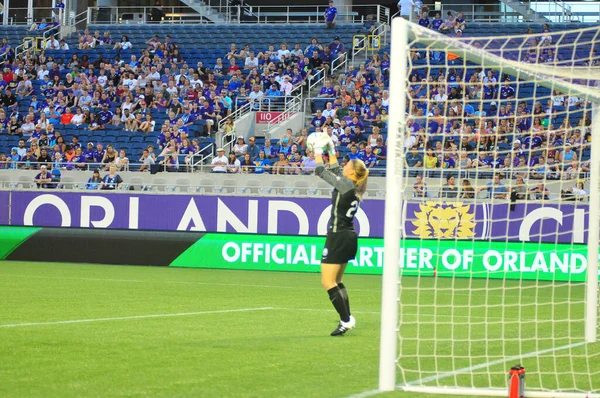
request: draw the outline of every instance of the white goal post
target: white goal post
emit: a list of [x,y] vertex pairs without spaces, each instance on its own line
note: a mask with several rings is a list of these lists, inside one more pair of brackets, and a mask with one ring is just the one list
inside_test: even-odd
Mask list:
[[379,381],[379,391],[402,390],[453,395],[507,396],[509,368],[520,363],[526,368],[526,397],[600,397],[600,368],[598,268],[600,223],[600,27],[505,37],[503,31],[462,37],[444,35],[397,17],[392,22],[386,188]]

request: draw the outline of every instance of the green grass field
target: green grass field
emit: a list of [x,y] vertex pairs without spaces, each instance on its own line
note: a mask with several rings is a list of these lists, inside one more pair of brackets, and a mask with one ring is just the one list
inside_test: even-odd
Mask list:
[[[229,397],[346,397],[376,388],[379,342],[380,277],[347,275],[346,281],[358,327],[343,338],[328,337],[338,321],[326,294],[321,288],[318,274],[312,274],[64,264],[0,263],[0,397],[158,396]],[[449,300],[450,279],[431,281],[431,288],[418,294],[408,289],[404,291],[406,332],[422,333],[425,342],[418,346],[409,338],[402,343],[406,356],[419,351],[425,359],[406,366],[421,365],[425,377],[436,362],[427,356],[435,352],[452,356],[433,343],[437,335],[444,341],[451,334],[457,343],[451,347],[457,355],[453,369],[485,362],[502,351],[500,340],[491,341],[470,361],[461,357],[462,337],[472,338],[475,345],[485,324],[457,327],[447,326],[450,305],[432,301],[431,289],[440,289],[436,300]],[[499,295],[484,294],[474,300],[472,319],[489,317],[498,339],[512,334],[493,321],[501,310],[492,305],[503,302]],[[577,364],[564,355],[554,364],[533,357],[530,369],[541,368],[543,373]],[[591,372],[600,371],[600,345],[569,349],[575,359],[585,351],[596,360]],[[543,332],[532,322],[524,322],[522,334],[530,337]],[[517,316],[524,318],[552,316],[553,312],[533,314],[534,306],[525,309]],[[428,397],[422,393],[396,392],[378,395],[382,397]],[[484,369],[473,371],[475,384],[487,382]],[[531,341],[520,348],[525,352],[548,348]],[[417,314],[408,301],[422,302],[423,313]],[[557,376],[561,388],[573,381],[573,377]],[[503,364],[491,367],[499,375],[505,375],[507,366]],[[562,293],[576,296],[582,294],[582,289],[569,289]],[[576,310],[555,304],[549,311]],[[454,376],[432,382],[455,384]],[[582,373],[576,381],[583,384],[591,377]],[[563,333],[562,327],[582,327],[567,323],[552,332]],[[454,297],[457,310],[462,312],[461,299]],[[441,361],[437,366],[442,370],[453,364]],[[459,382],[469,382],[469,376],[457,376]],[[493,306],[487,313],[483,308],[482,301]],[[531,383],[536,386],[537,378],[532,376]],[[431,315],[426,301],[431,300]],[[459,312],[454,317],[466,316]]]

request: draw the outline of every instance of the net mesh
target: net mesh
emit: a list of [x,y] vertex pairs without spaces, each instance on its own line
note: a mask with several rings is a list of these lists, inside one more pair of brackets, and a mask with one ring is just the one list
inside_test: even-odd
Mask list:
[[[590,194],[597,195],[599,186],[590,186],[593,105],[600,101],[599,28],[593,28],[515,36],[480,37],[447,37],[409,22],[408,73],[401,89],[407,96],[406,121],[399,128],[396,142],[397,173],[403,173],[400,264],[401,268],[398,372],[401,386],[460,387],[478,389],[507,389],[508,369],[520,362],[526,369],[527,390],[600,393],[600,343],[585,343],[585,287]],[[590,213],[598,218],[597,209]]]

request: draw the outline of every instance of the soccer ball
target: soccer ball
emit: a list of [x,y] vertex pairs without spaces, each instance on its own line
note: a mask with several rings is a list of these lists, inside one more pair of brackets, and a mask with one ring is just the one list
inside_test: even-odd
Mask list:
[[317,148],[323,148],[325,141],[323,138],[324,133],[320,132],[313,132],[308,136],[307,141],[307,149],[311,151],[312,153]]

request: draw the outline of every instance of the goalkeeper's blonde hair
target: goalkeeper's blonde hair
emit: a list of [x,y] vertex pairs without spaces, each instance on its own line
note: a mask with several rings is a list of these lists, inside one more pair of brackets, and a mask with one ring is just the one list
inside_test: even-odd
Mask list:
[[367,188],[367,182],[369,171],[363,161],[359,159],[354,159],[349,162],[352,163],[355,178],[354,181],[356,185],[356,194],[359,199],[362,200]]

